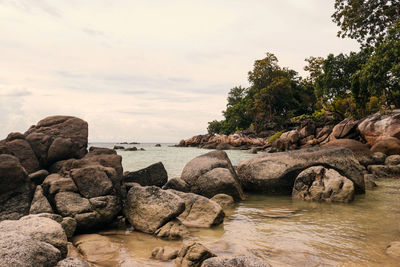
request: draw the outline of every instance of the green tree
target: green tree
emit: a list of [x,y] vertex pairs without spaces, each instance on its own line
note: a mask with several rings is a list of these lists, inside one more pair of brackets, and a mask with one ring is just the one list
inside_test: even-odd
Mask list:
[[335,0],[335,10],[336,10],[332,16],[333,20],[341,29],[337,35],[343,38],[348,37],[358,40],[362,45],[373,45],[383,40],[387,34],[387,29],[394,25],[400,17],[400,0]]

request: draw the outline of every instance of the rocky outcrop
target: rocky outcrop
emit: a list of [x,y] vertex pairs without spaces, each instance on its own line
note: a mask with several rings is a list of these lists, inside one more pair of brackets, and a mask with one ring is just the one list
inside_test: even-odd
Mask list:
[[312,201],[339,202],[345,202],[343,203],[351,202],[354,198],[354,185],[352,181],[341,175],[336,170],[325,168],[321,166],[315,166],[302,171],[297,177],[294,183],[292,198]]
[[30,129],[25,132],[25,138],[32,148],[40,164],[40,166],[45,168],[57,161],[72,158],[82,158],[87,153],[88,127],[88,123],[76,117],[66,116],[51,116],[39,121],[36,126],[31,126]]
[[17,220],[6,220],[0,223],[0,266],[54,266],[67,255],[67,238],[61,225],[54,220],[44,217],[34,215],[30,215]]
[[231,257],[213,257],[206,260],[202,263],[201,267],[270,267],[272,266],[268,263],[258,258],[249,256],[235,256]]
[[378,141],[371,147],[371,151],[374,152],[379,152],[383,153],[387,155],[393,155],[400,154],[400,140],[396,138],[392,137],[386,137],[382,138]]
[[358,125],[358,130],[363,138],[366,140],[369,145],[374,146],[377,142],[386,137],[394,137],[398,139],[400,138],[400,110],[395,110],[389,114],[383,114],[377,113],[369,116],[363,119]]
[[345,148],[335,147],[323,147],[276,153],[268,153],[251,158],[240,162],[237,169],[240,181],[245,190],[256,192],[274,194],[283,194],[288,195],[292,193],[294,182],[299,173],[310,167],[319,165],[336,170],[342,175],[351,180],[354,184],[356,193],[361,193],[365,192],[363,173],[364,169],[355,158],[351,150]]
[[164,166],[161,162],[158,162],[138,171],[130,172],[124,172],[123,177],[123,182],[128,183],[126,182],[131,182],[140,184],[142,186],[155,186],[162,187],[168,180],[168,176]]
[[177,267],[200,267],[203,262],[204,261],[209,258],[217,256],[211,252],[211,251],[201,244],[199,243],[191,243],[183,246],[179,251],[177,257],[175,261]]
[[177,195],[184,200],[185,204],[185,210],[176,218],[184,225],[190,227],[203,227],[207,228],[212,226],[217,225],[222,223],[225,215],[220,205],[213,201],[205,197],[191,193],[186,193],[174,190],[167,190]]
[[[240,200],[245,199],[236,173],[227,155],[224,151],[213,151],[197,157],[193,159],[188,163],[187,163],[182,172],[181,179],[184,182],[186,191],[205,196],[210,198],[217,194],[222,193],[229,194],[236,200]],[[170,184],[165,188],[180,190],[180,188],[174,188],[174,184]]]
[[6,154],[1,154],[0,157],[0,221],[7,219],[18,219],[25,215],[29,214],[30,206],[33,194],[35,188],[28,178],[27,173],[16,157]]
[[124,208],[124,213],[128,221],[135,229],[143,232],[152,234],[169,221],[173,220],[185,210],[185,202],[177,195],[171,192],[163,190],[155,186],[142,187],[138,185],[132,187],[129,191],[127,197],[126,204]]

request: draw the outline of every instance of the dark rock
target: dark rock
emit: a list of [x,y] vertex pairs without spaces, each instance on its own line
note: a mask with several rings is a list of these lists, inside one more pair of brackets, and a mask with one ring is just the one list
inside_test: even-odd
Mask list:
[[42,170],[37,171],[28,175],[29,180],[38,185],[42,184],[44,180],[49,174],[50,173],[46,170],[42,169]]
[[30,206],[35,188],[28,178],[25,170],[17,158],[11,155],[1,154],[0,157],[0,221],[7,219],[18,219],[29,213]]
[[87,198],[91,198],[111,194],[113,189],[113,185],[112,180],[116,180],[116,178],[112,178],[117,176],[115,169],[111,168],[106,168],[102,166],[90,166],[76,169],[72,169],[70,174],[72,178],[77,186],[79,191],[83,196]]
[[369,166],[368,167],[368,171],[373,174],[378,178],[400,178],[400,165],[371,165]]
[[385,165],[400,165],[400,155],[390,155],[392,156],[388,156],[385,161]]
[[126,182],[132,182],[140,184],[142,186],[155,186],[162,187],[168,180],[168,176],[163,164],[159,162],[137,171],[131,172],[124,172],[123,177],[123,181]]
[[22,165],[26,170],[29,174],[30,173],[34,172],[40,169],[39,162],[34,153],[30,145],[26,140],[22,139],[14,139],[14,140],[6,142],[5,144],[7,148],[10,153],[11,154],[17,157]]
[[175,260],[177,267],[200,267],[203,262],[204,261],[209,258],[217,256],[211,252],[211,251],[201,244],[200,243],[196,243],[192,242],[194,243],[187,244],[182,247],[179,251],[176,259]]
[[295,179],[300,172],[310,167],[319,165],[336,170],[342,175],[354,182],[356,193],[365,193],[363,174],[363,168],[355,158],[351,150],[345,148],[333,147],[324,147],[322,148],[317,148],[303,149],[295,151],[263,154],[240,162],[238,166],[238,175],[243,188],[249,191],[276,194],[283,194],[287,195],[291,194]]
[[163,189],[173,189],[179,191],[185,192],[189,192],[190,190],[190,185],[188,184],[183,180],[179,178],[175,178],[168,180],[166,184],[163,187]]
[[112,148],[115,150],[123,150],[126,148],[124,146],[120,146],[116,145]]
[[60,192],[55,195],[55,203],[58,213],[62,215],[64,217],[73,217],[77,214],[82,213],[89,212],[91,211],[91,207],[88,199],[82,197],[78,194],[73,192]]
[[137,151],[138,150],[137,147],[133,147],[129,148],[126,148],[125,151]]
[[268,267],[272,266],[268,263],[258,258],[250,256],[235,256],[231,257],[213,257],[208,259],[204,261],[201,267]]
[[161,144],[156,144],[155,147],[161,147]]
[[357,159],[358,158],[365,156],[369,156],[373,153],[370,150],[368,146],[358,141],[351,139],[334,139],[323,145],[324,146],[334,146],[348,148],[353,152]]
[[188,186],[190,192],[208,197],[212,197],[219,193],[223,193],[231,195],[236,200],[240,200],[244,199],[243,192],[236,173],[227,155],[224,151],[213,151],[197,157],[193,159],[188,163],[187,163],[182,172],[181,178]]
[[139,186],[133,186],[128,193],[126,203],[124,210],[125,215],[130,224],[137,230],[147,233],[155,233],[157,229],[164,225],[169,221],[174,219],[185,210],[185,203],[180,197],[173,193],[163,190],[158,187],[154,186],[143,187]]
[[45,196],[44,196],[42,187],[39,185],[40,186],[36,186],[36,188],[30,209],[29,213],[31,214],[48,213],[53,213],[53,210],[50,204]]
[[10,142],[14,140],[21,139],[21,140],[25,140],[25,136],[22,133],[18,132],[13,132],[9,134],[8,135],[6,139],[6,142]]
[[116,196],[110,195],[106,195],[108,196],[102,196],[88,199],[91,205],[93,210],[97,212],[99,216],[99,220],[104,224],[111,222],[114,218],[118,215],[122,208],[120,201],[120,199]]
[[47,176],[45,180],[43,181],[42,186],[46,194],[53,196],[59,192],[78,192],[78,189],[74,182],[71,178],[67,177],[63,177],[58,174],[52,174],[48,176]]
[[38,159],[41,167],[48,167],[53,163],[60,160],[72,158],[82,158],[87,153],[88,133],[88,126],[86,122],[76,117],[64,116],[51,116],[39,121],[36,126],[32,126],[25,134],[26,139],[30,144]]
[[367,190],[371,190],[375,188],[376,186],[377,188],[377,184],[375,182],[375,175],[371,174],[365,174],[364,177],[365,187]]
[[330,136],[331,139],[340,139],[345,138],[350,139],[354,138],[359,135],[359,133],[357,127],[359,123],[359,121],[352,118],[346,118],[335,126],[334,127]]
[[213,201],[205,197],[191,193],[186,193],[174,190],[167,190],[177,195],[185,201],[185,210],[176,218],[180,221],[186,226],[191,227],[210,227],[214,225],[218,225],[222,223],[224,219],[225,215],[220,205]]
[[311,167],[301,172],[297,177],[294,184],[292,195],[293,198],[312,201],[339,202],[345,202],[343,203],[351,202],[354,198],[354,185],[352,181],[341,175],[337,171],[319,166]]
[[70,217],[66,217],[62,219],[61,223],[60,223],[65,232],[68,239],[73,237],[74,234],[77,226],[77,224],[76,220]]

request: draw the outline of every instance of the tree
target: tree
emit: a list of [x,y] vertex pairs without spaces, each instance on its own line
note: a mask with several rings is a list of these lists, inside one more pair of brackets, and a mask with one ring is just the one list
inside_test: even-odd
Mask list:
[[387,29],[394,25],[400,17],[400,0],[335,0],[335,8],[336,10],[332,16],[333,20],[341,29],[338,33],[338,36],[343,38],[348,37],[355,39],[365,46],[374,45],[384,39],[387,34]]

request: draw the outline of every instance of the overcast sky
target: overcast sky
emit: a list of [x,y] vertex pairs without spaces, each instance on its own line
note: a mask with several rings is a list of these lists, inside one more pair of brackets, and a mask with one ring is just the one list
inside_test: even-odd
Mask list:
[[310,56],[325,56],[330,53],[338,53],[359,50],[356,41],[336,38],[337,27],[331,20],[334,0],[230,0],[196,1],[148,0],[144,1],[82,0],[49,1],[43,0],[0,0],[0,139],[5,138],[9,132],[16,131],[24,132],[29,126],[49,115],[71,115],[80,117],[89,123],[89,141],[102,141],[177,142],[181,139],[206,132],[207,121],[222,118],[221,111],[225,108],[227,92],[235,85],[247,86],[247,74],[256,59],[264,58],[266,52],[272,52],[278,57],[280,65],[294,69],[304,76],[304,59]]

